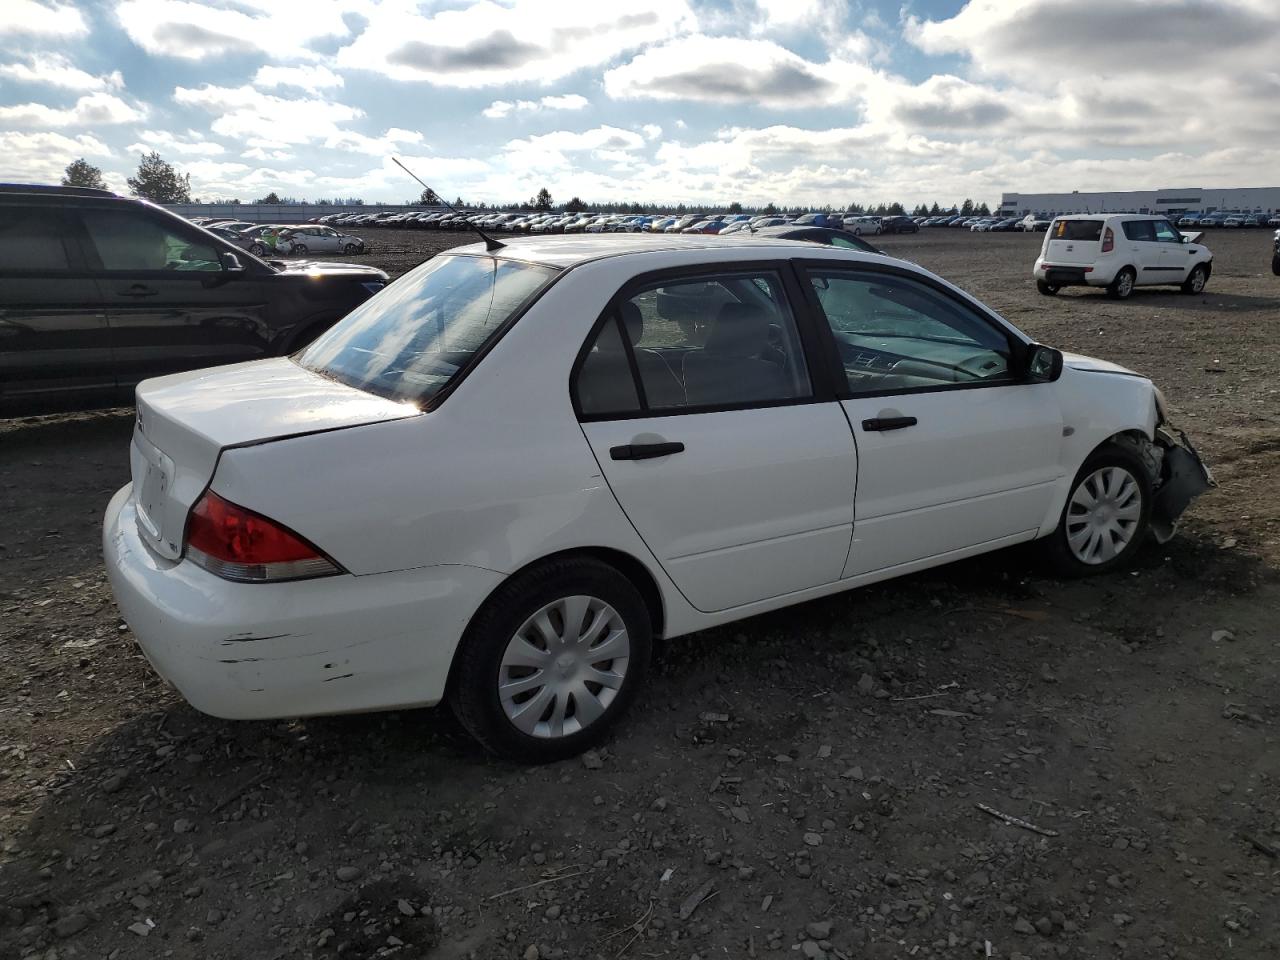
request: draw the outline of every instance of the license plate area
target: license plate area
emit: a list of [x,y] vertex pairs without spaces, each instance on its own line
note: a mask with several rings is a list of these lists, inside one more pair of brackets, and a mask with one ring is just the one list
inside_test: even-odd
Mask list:
[[137,494],[137,515],[143,533],[155,542],[161,542],[163,536],[164,516],[174,475],[174,462],[139,433],[135,433],[135,441],[141,460],[139,465],[141,474],[134,483]]

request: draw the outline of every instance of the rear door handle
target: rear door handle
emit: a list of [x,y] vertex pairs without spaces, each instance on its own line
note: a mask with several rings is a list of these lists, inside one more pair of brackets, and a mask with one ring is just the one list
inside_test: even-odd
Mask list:
[[118,295],[132,297],[145,297],[154,296],[160,292],[156,289],[140,283],[136,283],[125,289],[118,291]]
[[895,417],[873,418],[862,420],[863,430],[881,432],[901,429],[916,425],[918,421],[916,417],[908,416],[899,416]]
[[614,461],[651,459],[665,456],[685,451],[684,443],[679,442],[659,442],[652,443],[621,445],[610,448],[610,456]]

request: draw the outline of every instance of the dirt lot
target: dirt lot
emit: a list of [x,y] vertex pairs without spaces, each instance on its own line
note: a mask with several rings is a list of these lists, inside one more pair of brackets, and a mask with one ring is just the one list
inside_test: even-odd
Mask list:
[[[1220,231],[1210,236],[1216,267],[1205,296],[1145,291],[1120,304],[1089,291],[1039,298],[1027,274],[1040,238],[934,230],[882,244],[965,286],[1044,342],[1121,362],[1156,379],[1221,482],[1192,509],[1180,536],[1122,575],[1071,584],[1046,578],[1017,550],[798,607],[671,643],[633,714],[598,755],[539,769],[516,769],[476,753],[443,710],[275,723],[229,723],[198,715],[154,677],[118,618],[101,570],[98,525],[109,494],[126,481],[129,410],[0,423],[0,957],[352,958],[885,957],[1270,958],[1280,955],[1280,671],[1277,666],[1280,535],[1280,387],[1273,373],[1280,335],[1280,279],[1268,273],[1268,231]],[[398,273],[460,236],[370,231],[368,260]],[[978,802],[1031,823],[1034,831],[988,816]]]

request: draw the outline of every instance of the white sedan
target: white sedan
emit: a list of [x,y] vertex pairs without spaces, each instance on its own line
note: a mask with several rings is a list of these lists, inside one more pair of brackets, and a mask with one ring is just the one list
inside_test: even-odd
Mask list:
[[428,261],[370,300],[297,355],[154,379],[138,386],[131,483],[113,497],[104,520],[105,563],[122,612],[153,666],[198,709],[225,718],[273,718],[450,703],[465,726],[494,752],[528,762],[566,757],[599,740],[640,688],[656,636],[669,638],[1033,539],[1066,575],[1108,572],[1128,562],[1149,533],[1166,540],[1185,505],[1212,481],[1188,443],[1170,430],[1160,394],[1148,380],[1118,366],[1040,346],[971,296],[919,267],[883,256],[787,240],[630,235],[517,240],[500,249],[464,246]]
[[365,252],[365,242],[359,237],[342,233],[329,226],[316,224],[290,227],[294,253],[298,254],[339,252],[348,255]]

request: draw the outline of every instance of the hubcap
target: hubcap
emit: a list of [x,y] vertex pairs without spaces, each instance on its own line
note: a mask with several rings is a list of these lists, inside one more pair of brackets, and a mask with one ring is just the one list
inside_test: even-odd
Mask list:
[[1118,285],[1118,289],[1122,296],[1127,296],[1131,291],[1133,287],[1133,280],[1131,274],[1126,272],[1121,277]]
[[1195,292],[1201,292],[1205,284],[1205,279],[1204,272],[1200,270],[1196,270],[1192,278],[1192,287]]
[[549,603],[529,617],[509,641],[502,658],[498,680],[498,693],[504,712],[515,727],[529,736],[551,739],[573,735],[597,721],[617,695],[625,679],[630,650],[629,634],[621,617],[613,607],[596,597],[570,596]]
[[1076,488],[1069,503],[1065,524],[1068,543],[1076,558],[1089,565],[1105,564],[1123,551],[1135,534],[1141,514],[1142,502],[1141,489],[1132,474],[1120,467],[1104,467],[1087,476]]

